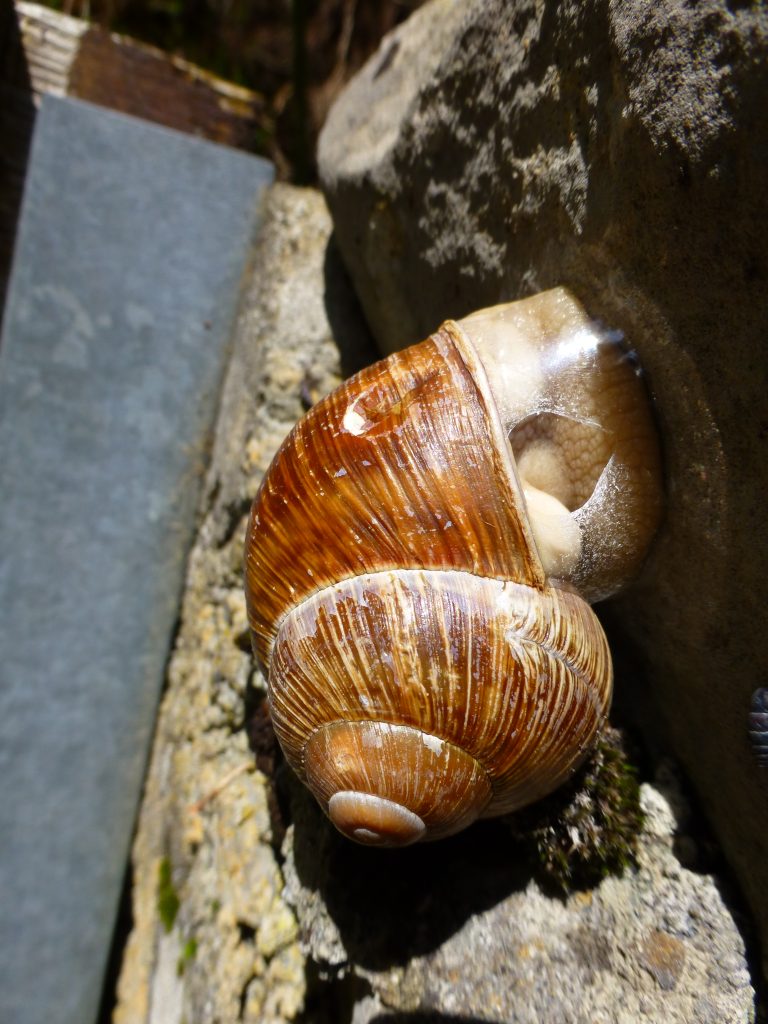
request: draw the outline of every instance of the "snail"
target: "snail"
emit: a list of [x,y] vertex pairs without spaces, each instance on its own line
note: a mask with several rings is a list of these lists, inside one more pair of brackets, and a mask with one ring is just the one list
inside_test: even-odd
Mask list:
[[768,688],[761,687],[755,689],[751,697],[748,720],[749,726],[749,736],[755,761],[758,767],[768,768]]
[[273,725],[286,757],[341,833],[365,845],[396,846],[451,835],[479,818],[507,813],[541,798],[565,781],[586,757],[607,717],[612,691],[612,664],[605,635],[589,603],[613,594],[638,572],[657,525],[661,506],[659,451],[647,396],[633,356],[594,323],[571,293],[561,288],[445,323],[426,340],[361,371],[311,409],[283,443],[262,482],[250,513],[245,552],[246,598],[255,654],[266,672]]

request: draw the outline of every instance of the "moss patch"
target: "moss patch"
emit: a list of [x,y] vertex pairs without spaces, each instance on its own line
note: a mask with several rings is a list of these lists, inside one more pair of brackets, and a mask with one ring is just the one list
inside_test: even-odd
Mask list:
[[173,928],[180,904],[179,898],[173,884],[171,862],[166,856],[160,861],[158,876],[157,911],[166,933],[170,932]]
[[638,839],[643,822],[637,773],[628,756],[625,737],[620,730],[609,727],[602,736],[593,754],[569,786],[535,807],[516,815],[512,823],[514,831],[530,845],[538,876],[544,887],[564,896],[570,891],[594,887],[607,875],[621,875],[629,867],[635,865]]
[[192,937],[187,939],[183,947],[177,962],[177,974],[180,978],[184,973],[187,966],[195,957],[197,952],[197,943],[196,938]]

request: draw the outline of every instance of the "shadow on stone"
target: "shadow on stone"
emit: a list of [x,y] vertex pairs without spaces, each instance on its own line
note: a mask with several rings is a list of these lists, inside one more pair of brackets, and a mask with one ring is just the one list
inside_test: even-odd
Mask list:
[[487,1020],[482,1018],[448,1015],[437,1012],[433,1013],[426,1013],[384,1014],[371,1019],[370,1024],[490,1024]]
[[616,684],[611,720],[633,730],[635,737],[642,736],[642,744],[635,747],[641,778],[652,781],[674,808],[677,818],[677,830],[673,840],[673,852],[684,869],[702,876],[709,876],[740,933],[746,950],[746,958],[758,999],[758,1024],[768,1024],[768,1013],[761,1010],[764,1003],[768,1011],[768,986],[761,972],[761,949],[756,920],[743,889],[706,817],[700,797],[683,767],[668,758],[672,743],[662,709],[648,675],[647,660],[621,615],[617,614],[613,601],[600,608],[600,615],[613,655]]
[[483,1018],[448,1015],[437,1012],[433,1013],[420,1013],[390,1014],[383,1014],[371,1019],[370,1024],[489,1024],[488,1020]]
[[324,299],[326,314],[339,350],[342,376],[346,378],[381,358],[381,353],[377,348],[339,252],[335,237],[331,235],[326,250],[323,270],[324,278]]
[[288,772],[282,781],[289,786],[294,824],[294,863],[299,880],[306,889],[319,891],[351,962],[375,970],[383,970],[436,950],[474,915],[489,909],[513,892],[524,889],[532,877],[525,852],[499,821],[480,822],[466,831],[436,844],[420,844],[400,850],[376,850],[355,845],[339,835],[301,784]]

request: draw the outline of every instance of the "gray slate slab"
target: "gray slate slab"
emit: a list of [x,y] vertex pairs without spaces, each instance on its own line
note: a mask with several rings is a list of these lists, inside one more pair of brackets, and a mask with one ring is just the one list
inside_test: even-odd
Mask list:
[[87,1024],[95,1018],[160,686],[173,632],[203,468],[243,270],[258,223],[259,194],[272,177],[272,166],[260,159],[89,105],[46,97],[37,120],[0,348],[0,1020],[5,1024]]

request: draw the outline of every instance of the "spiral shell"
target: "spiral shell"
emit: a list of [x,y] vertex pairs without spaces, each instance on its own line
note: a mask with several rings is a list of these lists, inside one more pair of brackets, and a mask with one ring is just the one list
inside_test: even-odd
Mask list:
[[253,506],[246,545],[246,593],[255,650],[267,672],[273,725],[288,760],[344,834],[371,845],[396,845],[449,835],[479,817],[504,813],[548,794],[576,769],[599,732],[610,703],[612,674],[608,643],[583,595],[593,599],[614,591],[635,573],[655,527],[659,509],[658,454],[643,389],[623,350],[603,339],[570,294],[559,290],[445,324],[428,339],[363,371],[313,408],[287,437],[266,475]]

